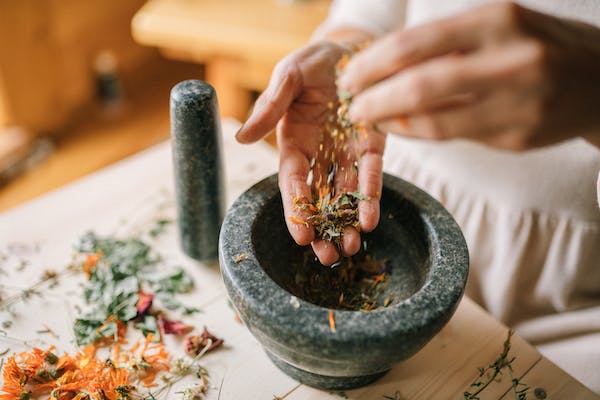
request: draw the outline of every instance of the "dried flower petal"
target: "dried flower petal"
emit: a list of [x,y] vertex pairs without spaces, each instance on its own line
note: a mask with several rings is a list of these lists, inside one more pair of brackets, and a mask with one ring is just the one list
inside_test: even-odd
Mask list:
[[154,295],[150,293],[146,293],[140,290],[138,293],[138,300],[136,304],[136,307],[138,315],[137,316],[138,318],[144,316],[149,310],[152,305],[153,299],[154,299]]
[[224,342],[222,339],[218,338],[209,332],[205,326],[203,331],[200,335],[196,335],[190,336],[186,338],[185,348],[185,352],[193,356],[197,355],[206,348],[206,352],[212,351],[214,349],[222,345]]
[[180,321],[175,321],[169,320],[165,318],[160,314],[158,317],[159,328],[162,334],[170,334],[179,335],[186,334],[192,331],[193,327],[184,323]]

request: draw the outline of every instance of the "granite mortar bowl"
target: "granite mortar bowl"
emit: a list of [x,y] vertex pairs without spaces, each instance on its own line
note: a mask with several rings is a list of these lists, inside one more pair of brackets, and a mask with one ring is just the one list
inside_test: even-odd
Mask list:
[[266,178],[249,189],[237,199],[227,213],[221,229],[219,246],[220,266],[229,297],[249,330],[261,344],[273,362],[288,375],[305,384],[322,389],[341,390],[363,386],[381,377],[396,363],[406,359],[421,349],[449,320],[462,297],[468,274],[468,254],[466,244],[458,225],[442,205],[420,189],[398,178],[384,174],[381,204],[381,217],[378,227],[371,233],[362,235],[372,256],[378,259],[385,259],[392,265],[387,289],[394,300],[389,306],[368,312],[334,309],[335,332],[331,329],[328,317],[330,308],[318,305],[318,299],[296,297],[285,289],[294,278],[288,266],[297,262],[304,250],[293,242],[286,228],[276,175]]

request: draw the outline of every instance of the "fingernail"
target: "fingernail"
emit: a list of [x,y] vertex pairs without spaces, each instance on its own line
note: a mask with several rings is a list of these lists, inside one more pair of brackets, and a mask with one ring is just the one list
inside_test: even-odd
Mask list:
[[348,111],[348,115],[351,121],[352,121],[356,123],[360,123],[361,121],[361,103],[354,100],[351,105]]
[[338,85],[340,89],[351,94],[351,81],[346,72],[344,72],[340,77],[338,81]]
[[240,134],[243,129],[245,124],[242,124],[235,134],[235,138],[238,142],[242,143],[242,140],[240,140]]

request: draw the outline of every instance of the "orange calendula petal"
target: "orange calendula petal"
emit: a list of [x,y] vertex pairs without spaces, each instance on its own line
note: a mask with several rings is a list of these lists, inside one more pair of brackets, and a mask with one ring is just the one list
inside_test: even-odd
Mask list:
[[336,325],[335,318],[333,310],[329,310],[328,315],[329,323],[331,332],[336,332]]
[[308,222],[299,218],[295,216],[290,216],[289,219],[292,223],[303,225],[305,225],[306,227],[310,227],[309,226]]

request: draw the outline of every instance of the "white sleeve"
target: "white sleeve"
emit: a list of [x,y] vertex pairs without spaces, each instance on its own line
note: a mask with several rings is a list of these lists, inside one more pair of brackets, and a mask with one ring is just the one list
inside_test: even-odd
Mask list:
[[598,173],[597,186],[596,190],[597,194],[597,198],[599,209],[600,207],[600,170]]
[[320,37],[325,33],[338,28],[356,28],[364,30],[378,36],[395,28],[399,28],[403,25],[407,0],[334,0],[330,9],[328,17],[317,29],[312,37],[316,38]]

